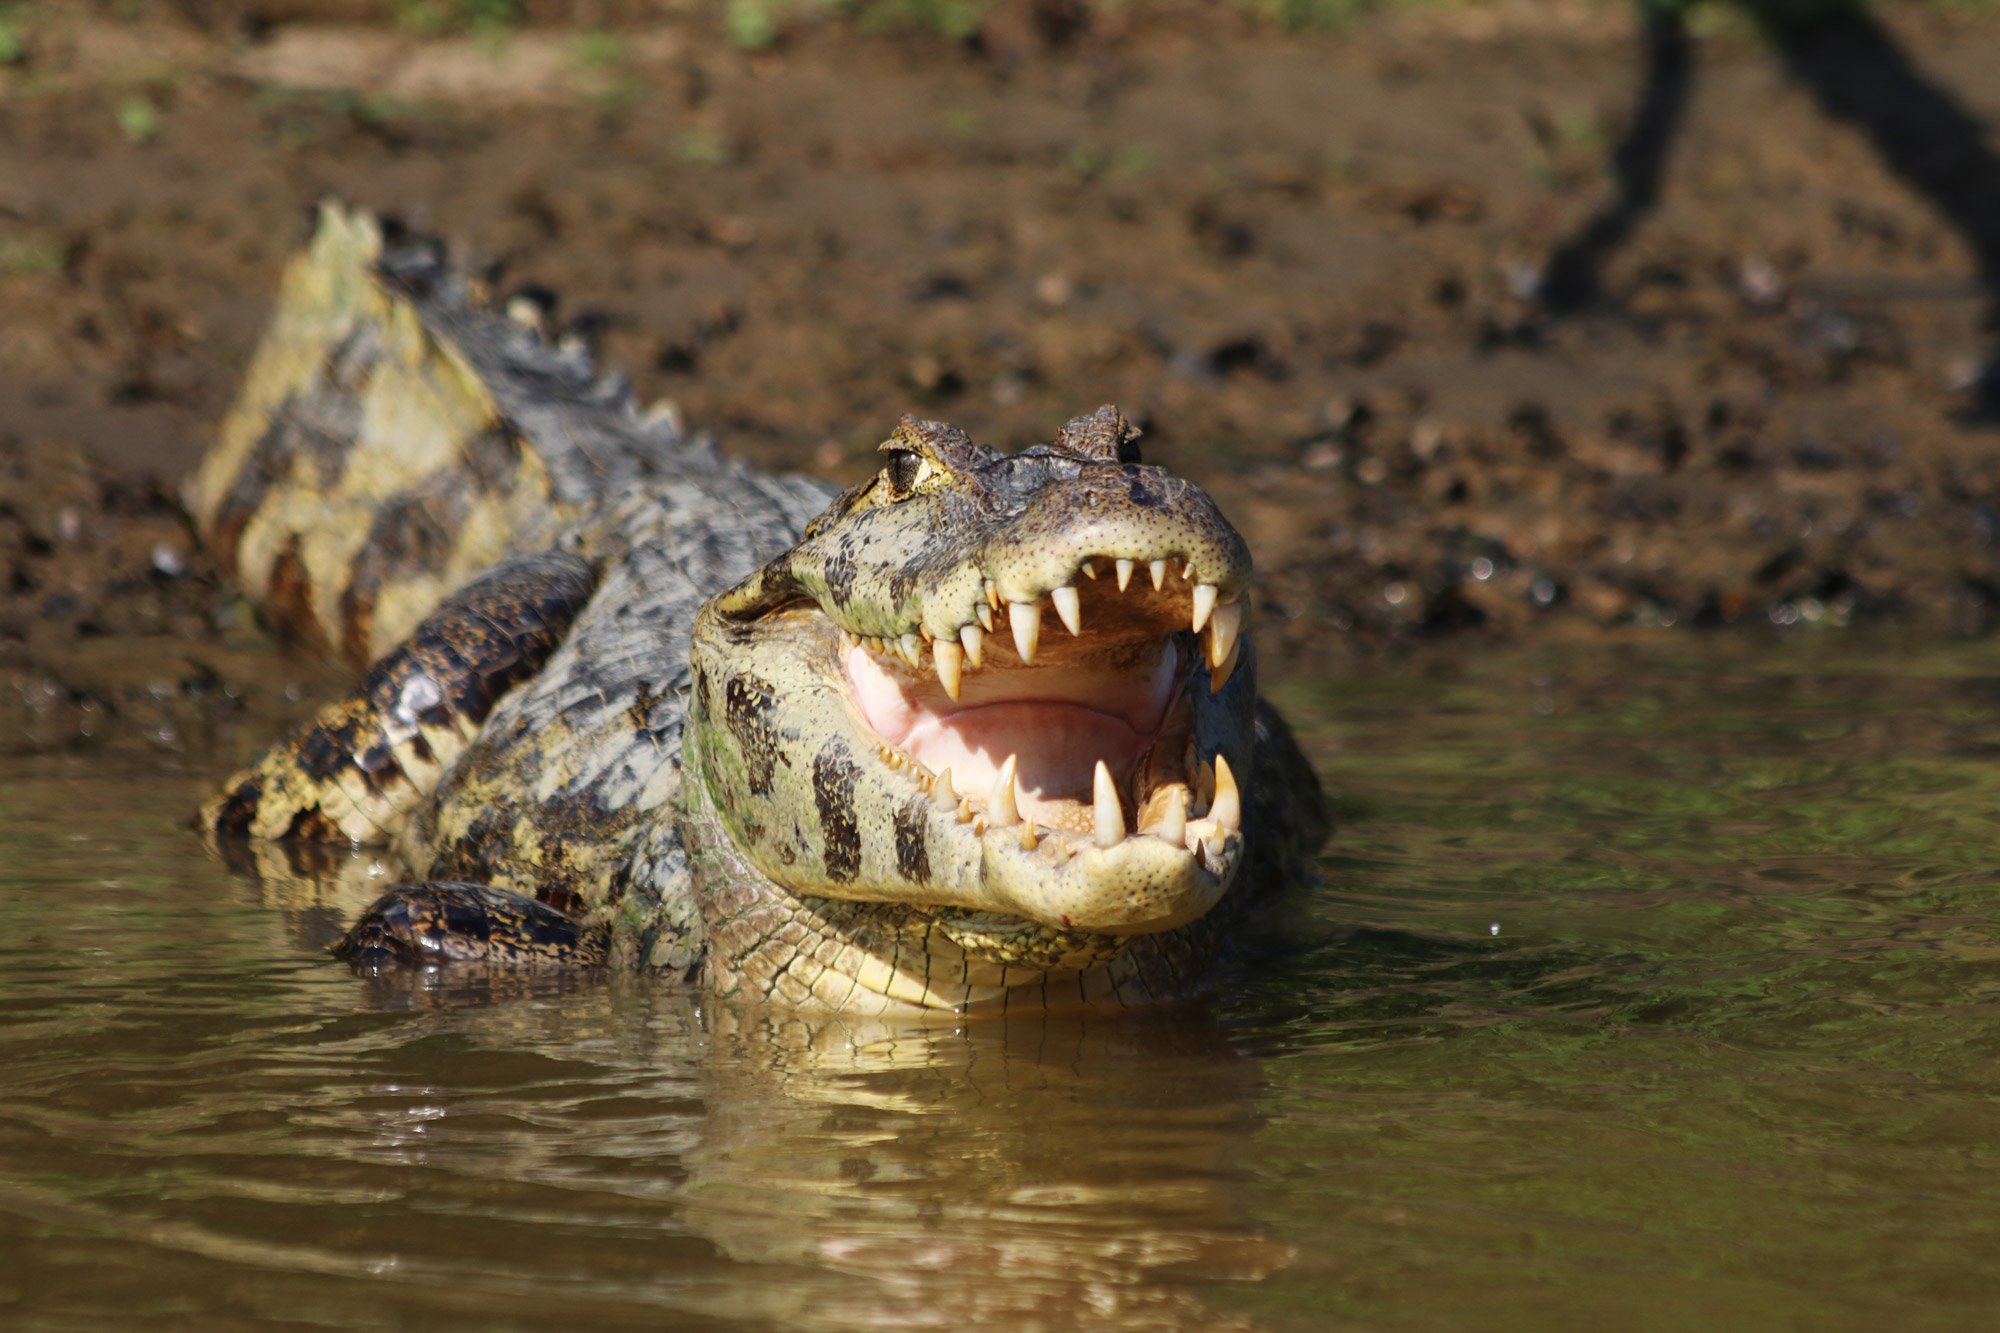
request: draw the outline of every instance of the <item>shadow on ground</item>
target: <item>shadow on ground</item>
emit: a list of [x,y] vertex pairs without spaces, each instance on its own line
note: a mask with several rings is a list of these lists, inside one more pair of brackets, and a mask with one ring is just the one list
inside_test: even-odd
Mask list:
[[[1951,92],[1928,79],[1884,25],[1857,0],[1737,0],[1795,79],[1808,89],[1823,113],[1864,133],[1888,169],[1920,194],[1960,233],[1977,258],[1979,282],[1986,295],[1988,332],[2000,332],[2000,158],[1988,144],[1983,125]],[[1646,74],[1626,133],[1611,155],[1615,197],[1555,249],[1542,278],[1545,305],[1558,316],[1577,313],[1605,302],[1601,269],[1609,254],[1625,244],[1659,200],[1667,164],[1696,85],[1696,59],[1686,17],[1693,4],[1675,0],[1641,0],[1639,22]],[[1973,414],[1988,421],[2000,420],[2000,353],[1989,349],[1974,386]]]

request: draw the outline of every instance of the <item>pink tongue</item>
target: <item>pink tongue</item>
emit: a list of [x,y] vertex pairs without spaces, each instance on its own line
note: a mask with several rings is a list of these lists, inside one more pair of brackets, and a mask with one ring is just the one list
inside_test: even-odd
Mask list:
[[[934,773],[949,768],[958,793],[984,798],[1009,754],[1017,757],[1022,814],[1040,816],[1045,802],[1090,799],[1095,763],[1102,758],[1121,784],[1127,779],[1148,737],[1157,730],[1175,679],[1175,655],[1169,650],[1144,678],[1126,672],[1099,682],[1091,672],[1032,671],[968,673],[965,704],[951,704],[935,684],[914,685],[882,668],[864,648],[850,650],[845,663],[857,704],[870,727],[885,741],[912,755]],[[1076,700],[1075,692],[1104,700],[1122,716]],[[1043,697],[1017,697],[1034,686]],[[1055,691],[1072,695],[1066,700],[1045,697]]]

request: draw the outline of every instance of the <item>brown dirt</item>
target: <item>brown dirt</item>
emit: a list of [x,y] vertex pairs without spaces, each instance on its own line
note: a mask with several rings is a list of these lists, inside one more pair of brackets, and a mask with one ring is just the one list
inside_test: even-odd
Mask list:
[[[1986,345],[1978,247],[1861,129],[1831,120],[1733,10],[1702,11],[1692,90],[1655,210],[1605,260],[1602,303],[1559,319],[1534,298],[1533,275],[1610,198],[1613,146],[1634,118],[1642,58],[1625,8],[1530,1],[1396,11],[1330,36],[1283,35],[1218,4],[1136,4],[1105,14],[1049,2],[1000,4],[971,44],[802,21],[770,52],[733,50],[710,9],[643,2],[530,6],[531,15],[592,18],[603,27],[527,26],[507,38],[419,41],[357,0],[235,4],[17,5],[27,60],[0,68],[0,732],[0,750],[68,744],[107,729],[172,750],[240,713],[260,718],[325,684],[316,664],[273,653],[205,566],[172,499],[253,347],[279,267],[316,199],[331,193],[449,236],[511,283],[549,286],[638,386],[760,464],[858,476],[900,412],[942,416],[1013,447],[1106,400],[1144,418],[1148,455],[1209,483],[1258,549],[1265,633],[1293,650],[1403,642],[1423,632],[1528,634],[1759,619],[1803,626],[1894,616],[1944,633],[1982,631],[2000,600],[2000,467],[1993,433],[1965,417]],[[1991,141],[2000,116],[2000,16],[1894,8],[1884,21],[1919,77]]]

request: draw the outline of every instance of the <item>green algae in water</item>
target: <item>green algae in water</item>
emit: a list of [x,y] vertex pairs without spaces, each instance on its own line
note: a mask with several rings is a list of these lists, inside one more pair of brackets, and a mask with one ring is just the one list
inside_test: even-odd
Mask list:
[[183,1326],[1158,1329],[1984,1329],[2000,1295],[2000,657],[1981,647],[1920,650],[1829,635],[1821,639],[1665,639],[1653,646],[1441,655],[1274,689],[1327,778],[1342,824],[1310,887],[1252,931],[1212,1002],[1122,1018],[1077,1016],[917,1029],[720,1010],[648,983],[368,986],[313,951],[338,923],[324,906],[272,896],[211,864],[182,824],[204,784],[186,776],[46,757],[17,762],[0,787],[0,1316],[10,1327]]

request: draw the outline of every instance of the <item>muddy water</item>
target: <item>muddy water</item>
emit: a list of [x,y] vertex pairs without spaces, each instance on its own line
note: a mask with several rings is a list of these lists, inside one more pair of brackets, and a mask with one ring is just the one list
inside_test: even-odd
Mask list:
[[314,955],[338,912],[230,878],[180,828],[198,778],[70,758],[16,763],[0,787],[0,1310],[11,1327],[799,1328],[1926,1329],[1987,1327],[2000,1285],[2000,674],[1978,649],[1915,651],[1827,636],[1496,654],[1484,650],[1280,690],[1334,786],[1344,824],[1317,885],[1259,931],[1211,1004],[1167,1013],[904,1030],[717,1011],[657,985],[371,988]]

